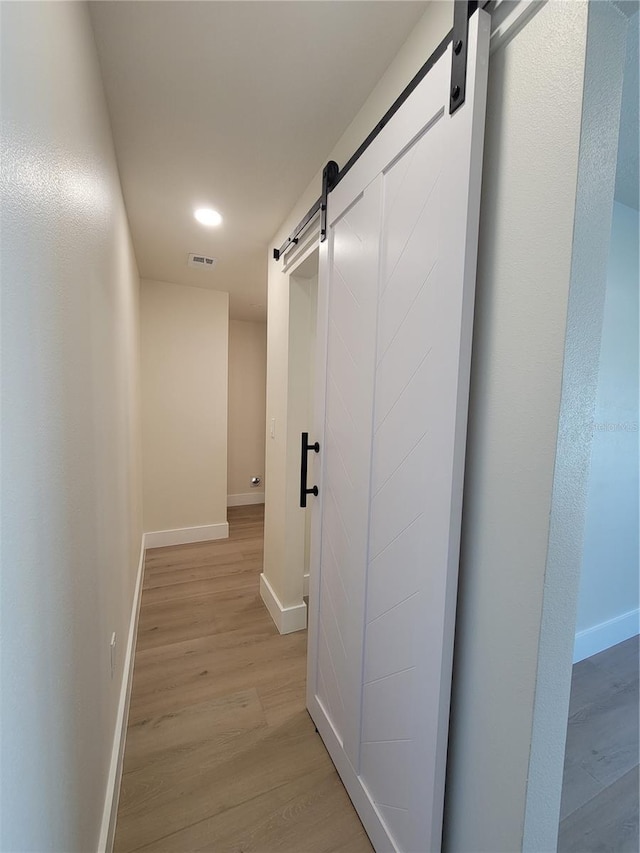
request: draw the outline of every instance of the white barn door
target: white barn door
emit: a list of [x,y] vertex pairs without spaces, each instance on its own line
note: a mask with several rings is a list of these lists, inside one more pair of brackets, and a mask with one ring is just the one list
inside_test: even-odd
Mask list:
[[314,501],[309,633],[308,708],[378,853],[388,850],[422,853],[440,850],[458,564],[490,19],[480,10],[470,21],[465,103],[450,116],[451,45],[328,198],[327,240],[321,245],[315,435],[321,446],[313,474],[320,496]]

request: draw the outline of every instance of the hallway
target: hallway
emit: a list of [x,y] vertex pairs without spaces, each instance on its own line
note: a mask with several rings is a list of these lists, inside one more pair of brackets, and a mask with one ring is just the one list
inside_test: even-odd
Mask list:
[[297,853],[370,851],[371,847],[332,764],[305,709],[306,631],[279,636],[258,594],[262,559],[263,506],[229,508],[230,539],[147,551],[131,704],[115,848],[116,852],[143,851],[158,853],[190,853],[204,850],[219,853],[269,853],[276,850]]

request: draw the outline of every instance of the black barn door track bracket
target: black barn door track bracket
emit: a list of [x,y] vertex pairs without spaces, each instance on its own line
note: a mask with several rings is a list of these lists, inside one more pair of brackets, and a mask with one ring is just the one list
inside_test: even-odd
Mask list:
[[452,61],[450,99],[449,113],[453,114],[465,101],[469,19],[477,7],[477,2],[463,2],[457,0],[454,4],[454,19],[452,35]]
[[478,7],[478,0],[454,0],[454,17],[453,28],[445,37],[355,152],[341,170],[335,161],[329,161],[323,171],[322,195],[313,205],[281,247],[273,249],[273,256],[276,261],[292,246],[298,244],[300,235],[320,212],[320,243],[327,238],[327,201],[329,193],[335,188],[436,63],[445,53],[450,43],[452,44],[452,56],[449,113],[453,115],[465,102],[469,20]]

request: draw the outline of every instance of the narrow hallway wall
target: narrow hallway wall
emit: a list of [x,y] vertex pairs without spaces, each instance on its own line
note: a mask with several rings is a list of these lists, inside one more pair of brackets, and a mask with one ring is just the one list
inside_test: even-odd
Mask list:
[[[141,542],[138,393],[138,277],[121,190],[100,73],[86,3],[6,3],[2,5],[2,427],[1,730],[2,850],[83,853],[98,849],[122,683]],[[112,670],[109,641],[115,632],[116,646]]]
[[[228,326],[228,293],[165,282],[143,280],[141,287],[141,362],[144,528],[146,532],[183,531],[183,541],[195,541],[193,534],[204,539],[226,537],[227,450]],[[146,545],[179,544],[175,537],[170,541],[148,541]],[[193,528],[207,528],[199,533]]]
[[[228,476],[228,506],[264,502],[264,485],[266,397],[266,323],[230,320],[229,327]],[[252,476],[260,476],[263,482],[257,487],[250,486]]]

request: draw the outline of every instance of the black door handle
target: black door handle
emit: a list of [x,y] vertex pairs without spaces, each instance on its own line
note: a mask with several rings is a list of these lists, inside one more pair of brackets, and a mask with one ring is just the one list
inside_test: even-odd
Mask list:
[[317,453],[321,450],[318,441],[310,445],[308,441],[308,432],[301,433],[301,464],[300,487],[300,507],[304,509],[307,505],[307,494],[318,495],[318,488],[315,484],[312,488],[307,488],[308,452],[311,451]]

